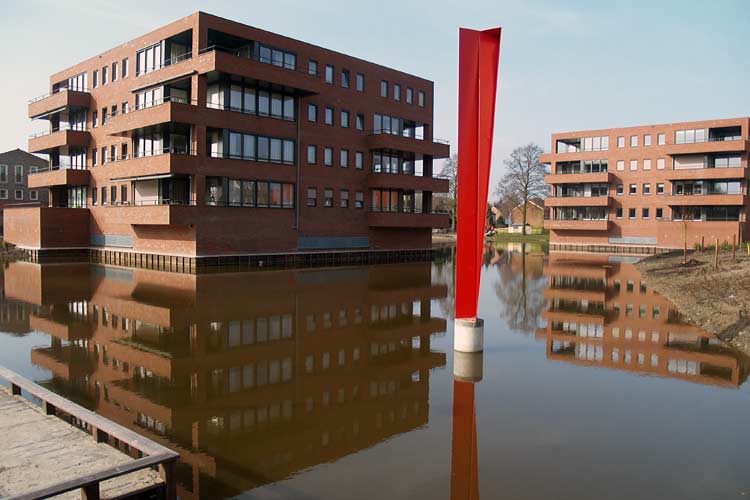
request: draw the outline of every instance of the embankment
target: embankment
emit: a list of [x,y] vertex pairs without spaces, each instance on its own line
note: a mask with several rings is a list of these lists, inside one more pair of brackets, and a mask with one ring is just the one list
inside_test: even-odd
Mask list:
[[750,257],[744,252],[738,250],[737,257],[733,259],[731,251],[720,251],[717,269],[714,265],[714,251],[692,251],[687,254],[687,265],[683,264],[683,253],[677,252],[653,256],[642,260],[637,265],[649,286],[673,302],[683,317],[693,324],[713,334],[744,353],[750,356],[750,322],[748,322],[748,309],[750,309]]

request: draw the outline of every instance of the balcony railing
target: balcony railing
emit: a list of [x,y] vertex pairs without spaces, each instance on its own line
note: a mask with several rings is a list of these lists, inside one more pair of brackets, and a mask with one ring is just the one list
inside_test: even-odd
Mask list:
[[282,115],[275,114],[270,112],[266,113],[255,110],[256,111],[231,106],[214,103],[206,101],[206,107],[210,109],[214,109],[241,113],[254,116],[267,117],[293,122],[297,119],[294,117],[290,117]]
[[254,157],[245,157],[241,155],[233,155],[229,153],[222,153],[210,152],[209,155],[210,158],[223,159],[229,159],[249,161],[257,162],[262,163],[281,164],[288,165],[294,165],[297,163],[293,160],[273,159],[262,159],[257,157],[257,155]]
[[216,51],[231,54],[237,57],[247,59],[277,67],[305,75],[312,78],[320,79],[320,72],[316,73],[310,73],[307,69],[299,68],[295,65],[289,64],[283,61],[275,61],[271,58],[264,57],[251,53],[244,52],[239,49],[235,49],[219,45],[212,45],[199,50],[199,54],[202,54]]
[[84,166],[62,165],[54,165],[56,166],[33,167],[30,168],[29,175],[53,171],[62,170],[88,170],[88,168]]
[[147,200],[135,200],[103,203],[102,206],[115,207],[129,207],[152,206],[197,206],[196,198],[191,198],[189,199],[169,199]]
[[[410,134],[400,133],[397,131],[386,129],[374,129],[369,131],[369,135],[392,135],[412,139],[421,140],[425,140],[424,134],[420,133]],[[451,145],[449,141],[443,139],[433,138],[431,142],[441,144],[447,145]]]
[[413,214],[438,215],[447,215],[451,212],[447,210],[441,210],[437,209],[429,210],[425,211],[420,208],[400,207],[396,208],[384,207],[376,207],[370,206],[367,210],[371,212],[382,213],[390,213]]
[[388,169],[380,168],[376,167],[372,167],[369,172],[371,174],[382,174],[399,175],[417,177],[424,177],[436,179],[445,179],[450,180],[450,176],[440,173],[434,173],[431,175],[424,175],[424,171],[415,171],[417,170],[410,171],[398,170],[392,171]]
[[148,157],[160,156],[169,154],[189,156],[195,156],[196,154],[195,150],[191,148],[175,147],[168,147],[159,149],[150,152],[136,152],[124,155],[119,155],[113,160],[111,159],[107,162],[101,164],[106,166],[106,163],[124,161],[141,158]]
[[173,58],[167,59],[144,69],[140,69],[136,72],[136,76],[138,76],[152,72],[162,68],[170,66],[178,63],[192,58],[192,52],[187,52]]
[[118,114],[117,110],[112,111],[109,117],[114,118],[118,116],[127,115],[143,110],[152,108],[162,104],[172,102],[182,104],[198,105],[198,101],[183,98],[175,96],[168,96],[163,98],[147,101],[131,108],[127,108],[126,110],[121,110]]
[[72,131],[77,131],[86,132],[87,130],[85,126],[81,127],[72,127],[69,125],[65,126],[52,128],[48,130],[39,132],[29,135],[29,139],[32,139],[49,135],[59,132],[71,130]]
[[81,92],[90,92],[90,90],[85,88],[81,89],[75,88],[60,88],[60,89],[46,93],[31,99],[30,98],[28,102],[29,104],[37,102],[43,100],[59,93],[70,91]]

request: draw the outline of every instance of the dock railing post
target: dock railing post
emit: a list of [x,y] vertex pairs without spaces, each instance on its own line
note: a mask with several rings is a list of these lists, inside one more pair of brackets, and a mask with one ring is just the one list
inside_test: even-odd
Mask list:
[[81,488],[81,500],[100,500],[100,483],[97,482]]
[[175,474],[176,460],[170,460],[159,465],[159,472],[161,477],[164,482],[164,500],[177,500],[176,491]]

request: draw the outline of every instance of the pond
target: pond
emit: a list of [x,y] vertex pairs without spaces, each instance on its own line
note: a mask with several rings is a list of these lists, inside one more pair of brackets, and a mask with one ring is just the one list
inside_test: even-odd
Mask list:
[[177,492],[182,499],[243,497],[263,499],[490,498],[534,499],[737,498],[750,493],[745,454],[750,443],[743,418],[749,415],[748,359],[686,322],[667,300],[650,290],[629,257],[602,254],[548,253],[545,247],[517,243],[485,248],[479,310],[486,325],[481,381],[455,380],[453,373],[453,249],[447,246],[433,262],[360,267],[191,275],[74,263],[60,264],[6,263],[0,312],[0,363],[107,417],[181,453]]

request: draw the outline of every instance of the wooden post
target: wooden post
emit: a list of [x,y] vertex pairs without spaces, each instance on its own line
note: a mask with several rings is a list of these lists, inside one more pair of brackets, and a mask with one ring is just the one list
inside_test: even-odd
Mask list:
[[715,268],[718,269],[718,265],[719,247],[719,241],[717,237],[715,244]]
[[100,491],[99,484],[98,482],[82,488],[81,489],[81,500],[100,500]]
[[702,236],[701,239],[701,251],[705,251],[705,236]]
[[164,482],[164,500],[176,500],[177,497],[176,492],[176,481],[175,476],[176,460],[171,460],[159,465],[159,472],[161,477]]
[[687,240],[685,237],[684,241],[683,256],[683,265],[686,265],[687,263]]
[[736,235],[733,235],[732,252],[733,250],[733,260],[736,259]]

